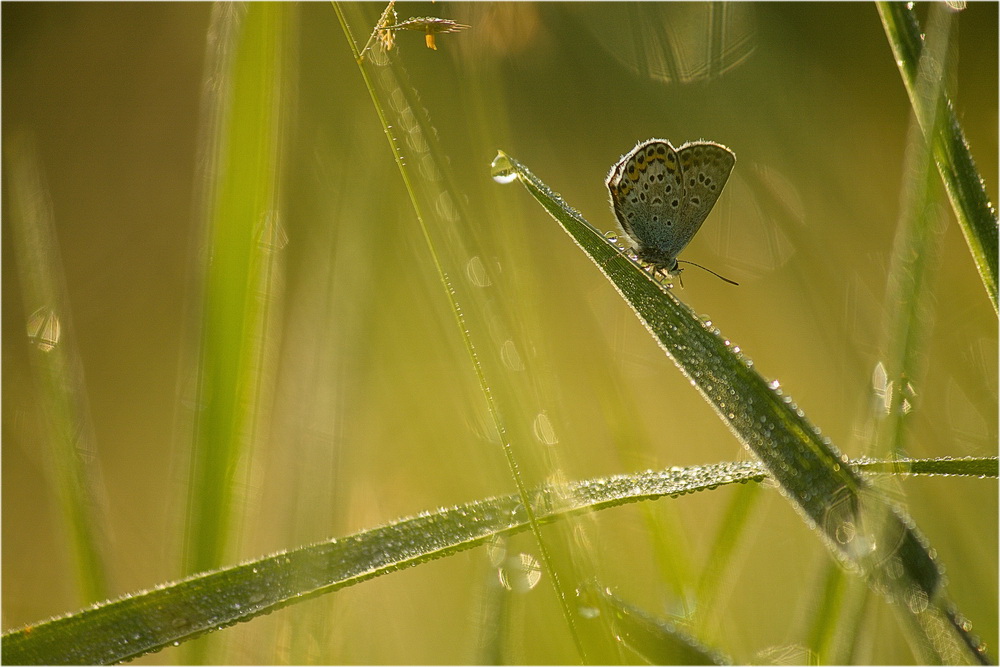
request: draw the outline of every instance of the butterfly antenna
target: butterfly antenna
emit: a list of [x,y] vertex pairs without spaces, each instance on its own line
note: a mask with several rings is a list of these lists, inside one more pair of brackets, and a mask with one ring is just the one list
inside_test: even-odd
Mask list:
[[729,279],[697,263],[685,260],[676,260],[680,263],[687,263],[702,269],[714,275],[724,281],[735,286],[739,286],[739,283]]

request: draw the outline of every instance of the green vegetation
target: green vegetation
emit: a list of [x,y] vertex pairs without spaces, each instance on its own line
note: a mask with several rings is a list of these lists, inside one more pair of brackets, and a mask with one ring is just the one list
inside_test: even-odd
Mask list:
[[[44,664],[122,661],[216,663],[973,663],[995,659],[997,608],[997,427],[996,214],[986,193],[996,191],[996,77],[973,63],[997,60],[996,5],[939,6],[644,4],[251,5],[69,6],[56,18],[40,6],[4,6],[5,83],[20,94],[5,101],[4,192],[4,663]],[[682,255],[738,279],[740,288],[689,270],[683,291],[657,282],[601,229],[614,225],[601,180],[616,157],[651,136],[720,141],[738,155],[731,181],[697,237]]]

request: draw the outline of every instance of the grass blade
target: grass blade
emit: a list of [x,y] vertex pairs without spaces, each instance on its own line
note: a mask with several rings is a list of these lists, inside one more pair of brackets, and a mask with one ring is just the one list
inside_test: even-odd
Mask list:
[[37,390],[37,404],[48,430],[46,441],[50,445],[46,454],[52,496],[58,498],[76,571],[77,582],[82,602],[98,601],[108,596],[110,572],[106,550],[110,542],[105,503],[105,489],[97,462],[96,438],[91,420],[82,363],[75,345],[70,306],[67,294],[53,214],[33,143],[27,134],[14,134],[5,146],[5,157],[9,173],[10,226],[20,279]]
[[[501,536],[529,530],[528,514],[518,494],[486,499],[409,518],[343,538],[294,549],[240,565],[195,576],[5,634],[1,642],[5,664],[104,664],[130,659],[275,610],[385,574],[464,551]],[[759,462],[736,462],[631,474],[574,482],[562,488],[544,487],[531,493],[536,521],[545,524],[583,512],[669,496],[677,497],[730,484],[764,480],[768,473]],[[997,477],[998,458],[934,461],[935,474],[973,474]],[[928,469],[930,461],[906,461],[910,467]],[[870,461],[863,466],[886,465],[890,462]]]
[[239,6],[221,5],[215,8],[216,62],[209,108],[205,199],[209,254],[202,317],[195,441],[191,463],[185,572],[196,572],[219,567],[232,537],[237,478],[253,427],[261,386],[262,327],[266,324],[268,279],[272,258],[268,235],[275,229],[277,211],[282,62],[289,8],[272,2]]
[[[997,213],[986,193],[985,185],[972,157],[969,147],[950,100],[944,90],[930,100],[920,96],[919,74],[923,42],[920,26],[910,3],[892,2],[878,2],[877,7],[916,116],[932,149],[935,162],[975,263],[994,309],[998,309],[997,286],[998,256],[998,222]],[[941,122],[934,124],[933,117],[941,114]]]
[[[528,513],[518,494],[484,500],[399,521],[341,539],[308,546],[222,570],[207,573],[4,635],[2,646],[5,664],[104,664],[129,659],[271,611],[381,575],[475,547],[499,535],[518,533],[530,528]],[[584,511],[597,510],[668,495],[677,496],[730,483],[762,479],[765,472],[751,461],[589,480],[558,489],[545,488],[528,494],[534,501],[531,509],[537,522],[546,523]]]
[[719,634],[718,624],[727,605],[727,596],[733,589],[735,556],[753,533],[752,519],[757,512],[763,492],[759,485],[744,485],[733,492],[723,519],[716,532],[707,562],[699,576],[696,596],[699,612],[695,619],[698,636],[706,640],[711,640]]
[[662,665],[723,665],[732,664],[732,660],[720,652],[705,645],[671,622],[653,616],[628,604],[607,592],[602,592],[601,595],[612,609],[615,625],[623,643],[649,664]]
[[[333,2],[333,6],[371,99],[405,188],[445,299],[452,314],[489,413],[494,436],[502,451],[511,479],[521,495],[543,567],[548,574],[560,604],[560,608],[578,653],[583,661],[602,663],[614,660],[618,654],[618,647],[608,629],[583,633],[577,629],[580,621],[572,603],[571,587],[562,582],[579,578],[575,561],[580,557],[555,535],[545,541],[532,515],[532,506],[529,499],[525,457],[517,453],[518,431],[512,424],[515,420],[502,405],[505,396],[514,397],[501,388],[501,378],[490,372],[477,345],[476,328],[468,313],[471,304],[462,302],[458,286],[451,276],[458,275],[458,267],[450,263],[443,238],[452,237],[451,230],[442,238],[434,227],[431,202],[445,196],[448,201],[462,200],[457,189],[443,188],[408,165],[397,139],[408,138],[407,144],[427,147],[424,157],[446,184],[451,181],[446,155],[438,148],[429,116],[418,102],[415,92],[407,85],[394,85],[385,102],[375,88],[376,78],[384,83],[403,71],[401,66],[391,60],[383,67],[369,71],[370,65],[361,55],[341,3]],[[388,109],[401,106],[391,98],[397,93],[406,101],[397,121],[391,123]],[[426,197],[428,186],[439,195],[433,199]],[[391,10],[391,2],[379,21],[385,20]],[[415,155],[425,152],[414,148]],[[531,442],[522,437],[519,442]],[[564,553],[568,558],[557,558]]]
[[[864,574],[866,581],[890,602],[901,602],[916,616],[935,619],[927,624],[947,624],[946,616],[952,612],[942,592],[942,574],[924,540],[902,508],[874,489],[806,416],[776,384],[767,382],[753,367],[753,363],[708,321],[704,321],[652,278],[520,163],[501,152],[493,163],[494,178],[502,183],[518,179],[608,278],[670,358],[744,446],[760,459],[802,516],[843,564]],[[926,645],[938,644],[936,651],[963,651],[967,640],[925,628],[921,640]]]

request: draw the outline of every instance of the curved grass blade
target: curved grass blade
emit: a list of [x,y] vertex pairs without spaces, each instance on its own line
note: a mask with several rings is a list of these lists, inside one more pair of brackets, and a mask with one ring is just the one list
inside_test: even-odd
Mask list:
[[[921,30],[911,3],[893,2],[880,2],[876,4],[915,114],[932,149],[935,162],[977,268],[995,310],[998,309],[997,279],[998,265],[998,219],[996,210],[991,203],[950,100],[944,90],[930,100],[921,98],[919,74],[923,45]],[[940,113],[941,121],[934,124],[933,118]]]
[[[4,664],[107,664],[135,658],[263,614],[388,573],[461,552],[501,536],[529,530],[528,516],[518,494],[486,499],[409,518],[343,538],[306,546],[221,570],[204,573],[5,634],[1,640]],[[759,462],[746,461],[621,475],[572,483],[561,489],[542,488],[532,494],[536,519],[545,524],[578,513],[669,496],[679,496],[729,484],[763,480],[768,474]],[[997,458],[902,462],[910,471],[935,465],[932,473],[997,477]],[[871,461],[863,465],[887,465],[891,462]]]
[[[904,625],[914,630],[924,658],[945,662],[957,653],[969,657],[967,646],[971,643],[958,625],[947,620],[954,613],[942,592],[942,574],[926,543],[903,508],[872,487],[780,388],[778,382],[768,382],[753,368],[753,363],[708,321],[704,321],[659,284],[519,162],[501,152],[493,163],[493,177],[501,183],[519,179],[532,196],[544,207],[612,283],[666,353],[735,435],[765,466],[809,526],[814,528],[841,563],[862,575],[872,588],[920,618]],[[934,631],[933,626],[951,626],[957,635]],[[982,660],[981,653],[973,651],[973,660]]]
[[[300,548],[222,570],[202,574],[149,591],[132,595],[5,635],[1,644],[5,664],[106,664],[134,658],[271,611],[381,575],[465,550],[504,534],[529,530],[529,515],[518,493],[503,497],[491,498],[410,518],[343,538]],[[763,479],[765,472],[751,461],[619,476],[574,483],[563,489],[546,488],[530,493],[536,521],[547,523],[573,514],[671,495],[681,495],[729,483]]]

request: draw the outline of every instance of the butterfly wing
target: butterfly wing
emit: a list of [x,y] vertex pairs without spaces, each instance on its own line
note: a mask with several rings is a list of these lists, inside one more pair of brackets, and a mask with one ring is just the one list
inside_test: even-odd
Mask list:
[[714,142],[702,141],[685,143],[677,152],[682,174],[684,193],[684,204],[680,212],[675,237],[677,244],[675,255],[687,246],[715,205],[724,187],[735,164],[735,154],[726,147]]
[[659,268],[674,266],[676,229],[685,203],[679,155],[670,143],[663,140],[653,139],[640,143],[613,166],[606,181],[611,197],[613,210],[623,231],[630,237],[640,258]]

